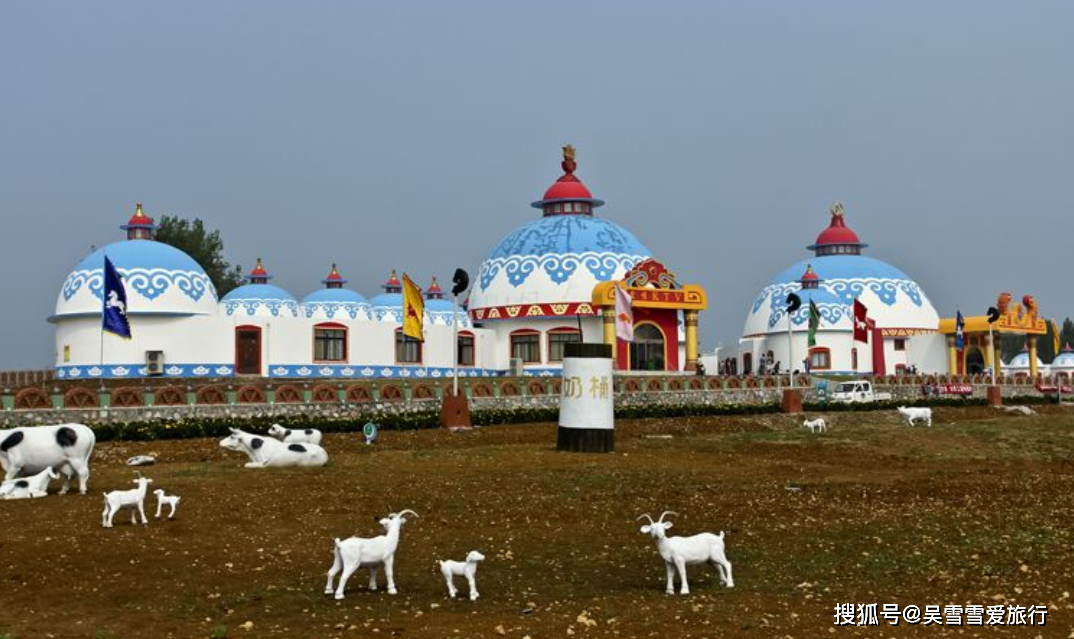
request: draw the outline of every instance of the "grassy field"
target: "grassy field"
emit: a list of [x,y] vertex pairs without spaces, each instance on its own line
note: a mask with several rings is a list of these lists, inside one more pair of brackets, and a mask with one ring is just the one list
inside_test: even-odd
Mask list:
[[[1074,637],[1074,409],[1041,406],[1035,416],[1013,416],[983,407],[937,410],[934,428],[903,428],[893,412],[832,414],[829,434],[812,436],[783,415],[620,421],[614,455],[565,454],[554,451],[554,424],[491,427],[454,435],[438,431],[386,432],[375,447],[363,446],[360,436],[325,436],[332,462],[323,469],[248,470],[241,455],[219,449],[215,440],[100,444],[94,458],[90,494],[0,503],[0,638],[242,637],[723,637]],[[841,603],[1050,606],[1046,626],[985,628],[941,626],[834,627],[834,606]],[[334,537],[377,534],[374,516],[409,507],[422,515],[404,526],[396,564],[397,596],[366,590],[365,572],[355,574],[341,603],[322,595]],[[710,567],[690,568],[691,596],[664,595],[664,569],[651,540],[639,532],[638,514],[678,510],[672,535],[724,530],[737,587],[725,590]],[[146,470],[157,486],[183,497],[176,520],[133,526],[121,515],[110,530],[100,528],[101,491],[128,487],[132,474],[123,459],[153,452],[162,462]],[[449,600],[433,560],[462,557],[473,548],[487,555],[478,573],[479,601]]]

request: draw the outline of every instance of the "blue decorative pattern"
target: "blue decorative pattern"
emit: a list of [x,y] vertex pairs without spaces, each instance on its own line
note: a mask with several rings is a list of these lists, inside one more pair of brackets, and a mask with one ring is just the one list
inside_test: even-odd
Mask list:
[[318,301],[316,302],[305,302],[301,305],[304,309],[304,314],[306,318],[311,318],[319,311],[323,312],[326,318],[333,319],[338,315],[341,317],[346,316],[353,320],[370,318],[370,307],[368,303],[339,302],[329,301]]
[[797,290],[797,285],[787,285],[778,290],[774,290],[770,297],[768,327],[773,329],[786,314],[787,296],[791,291],[797,291],[802,299],[802,307],[792,315],[791,320],[794,326],[807,326],[809,315],[809,305],[812,300],[820,314],[822,325],[832,326],[845,318],[849,319],[853,316],[852,305],[844,302],[825,289],[805,290]]
[[502,240],[483,263],[479,275],[479,285],[484,292],[503,269],[511,286],[518,287],[537,269],[543,270],[554,283],[559,284],[566,282],[582,265],[599,281],[608,281],[618,269],[628,269],[638,262],[650,256],[648,249],[629,231],[609,221],[588,216],[564,215],[541,218],[523,226]]
[[[160,268],[128,268],[116,267],[123,277],[128,291],[134,291],[146,299],[154,300],[173,286],[190,299],[197,302],[209,291],[214,299],[216,293],[210,278],[203,271],[177,271]],[[98,299],[103,299],[103,270],[99,268],[94,270],[76,270],[69,275],[63,284],[62,293],[65,301],[69,301],[84,286]]]
[[533,256],[516,256],[489,259],[482,263],[479,275],[479,283],[483,291],[488,289],[492,281],[501,270],[505,271],[509,283],[514,287],[518,287],[538,268],[544,271],[555,284],[563,284],[572,276],[580,265],[585,266],[597,281],[609,281],[618,270],[627,270],[643,260],[649,258],[648,254],[632,254],[596,253],[592,253]]
[[[452,369],[448,367],[351,365],[327,365],[323,364],[293,365],[274,364],[268,367],[269,377],[284,378],[397,378],[406,379],[434,379],[451,378]],[[481,368],[459,368],[459,377],[488,377],[505,375],[507,371]]]
[[[451,379],[452,369],[447,367],[403,366],[339,365],[312,364],[284,365],[269,365],[268,376],[278,378],[325,378],[348,379],[371,378],[424,379]],[[55,370],[57,379],[143,378],[148,376],[144,364],[108,364],[103,366],[96,365],[76,366],[58,366]],[[165,366],[164,377],[175,378],[206,378],[234,376],[234,367],[230,364],[169,364]],[[459,376],[473,378],[507,376],[508,370],[480,368],[459,368]],[[548,377],[561,375],[561,368],[526,368],[525,376]]]
[[249,299],[224,300],[222,303],[228,316],[234,315],[238,311],[243,311],[248,315],[255,315],[259,309],[264,308],[274,317],[279,317],[283,312],[286,316],[299,317],[299,304],[293,300],[267,299]]
[[[103,366],[96,365],[78,366],[58,366],[55,370],[57,379],[135,378],[148,377],[145,364],[107,364]],[[203,377],[229,377],[234,375],[234,367],[230,364],[218,364],[202,363],[200,364],[167,364],[164,369],[164,376],[178,378]]]

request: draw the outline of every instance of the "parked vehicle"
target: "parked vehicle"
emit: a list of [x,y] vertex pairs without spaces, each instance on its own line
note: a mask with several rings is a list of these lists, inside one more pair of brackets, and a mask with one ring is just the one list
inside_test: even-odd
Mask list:
[[870,381],[860,380],[854,381],[842,382],[836,385],[830,396],[831,401],[851,403],[858,402],[864,403],[876,401],[892,400],[891,393],[881,392],[875,392]]

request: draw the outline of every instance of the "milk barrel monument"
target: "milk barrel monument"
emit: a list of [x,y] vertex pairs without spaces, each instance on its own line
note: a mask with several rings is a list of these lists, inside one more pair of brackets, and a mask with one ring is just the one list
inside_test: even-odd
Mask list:
[[598,343],[569,343],[565,345],[563,365],[557,445],[557,450],[576,452],[614,452],[614,389],[612,348],[610,344]]

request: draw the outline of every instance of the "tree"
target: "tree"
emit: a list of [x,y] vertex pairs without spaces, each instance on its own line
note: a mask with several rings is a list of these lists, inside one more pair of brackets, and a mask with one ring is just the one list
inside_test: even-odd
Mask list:
[[219,297],[223,297],[227,293],[243,283],[243,274],[240,266],[230,264],[223,256],[223,242],[217,229],[209,233],[200,219],[189,220],[176,216],[163,215],[160,219],[154,236],[157,241],[170,245],[185,252],[201,265],[213,283]]

